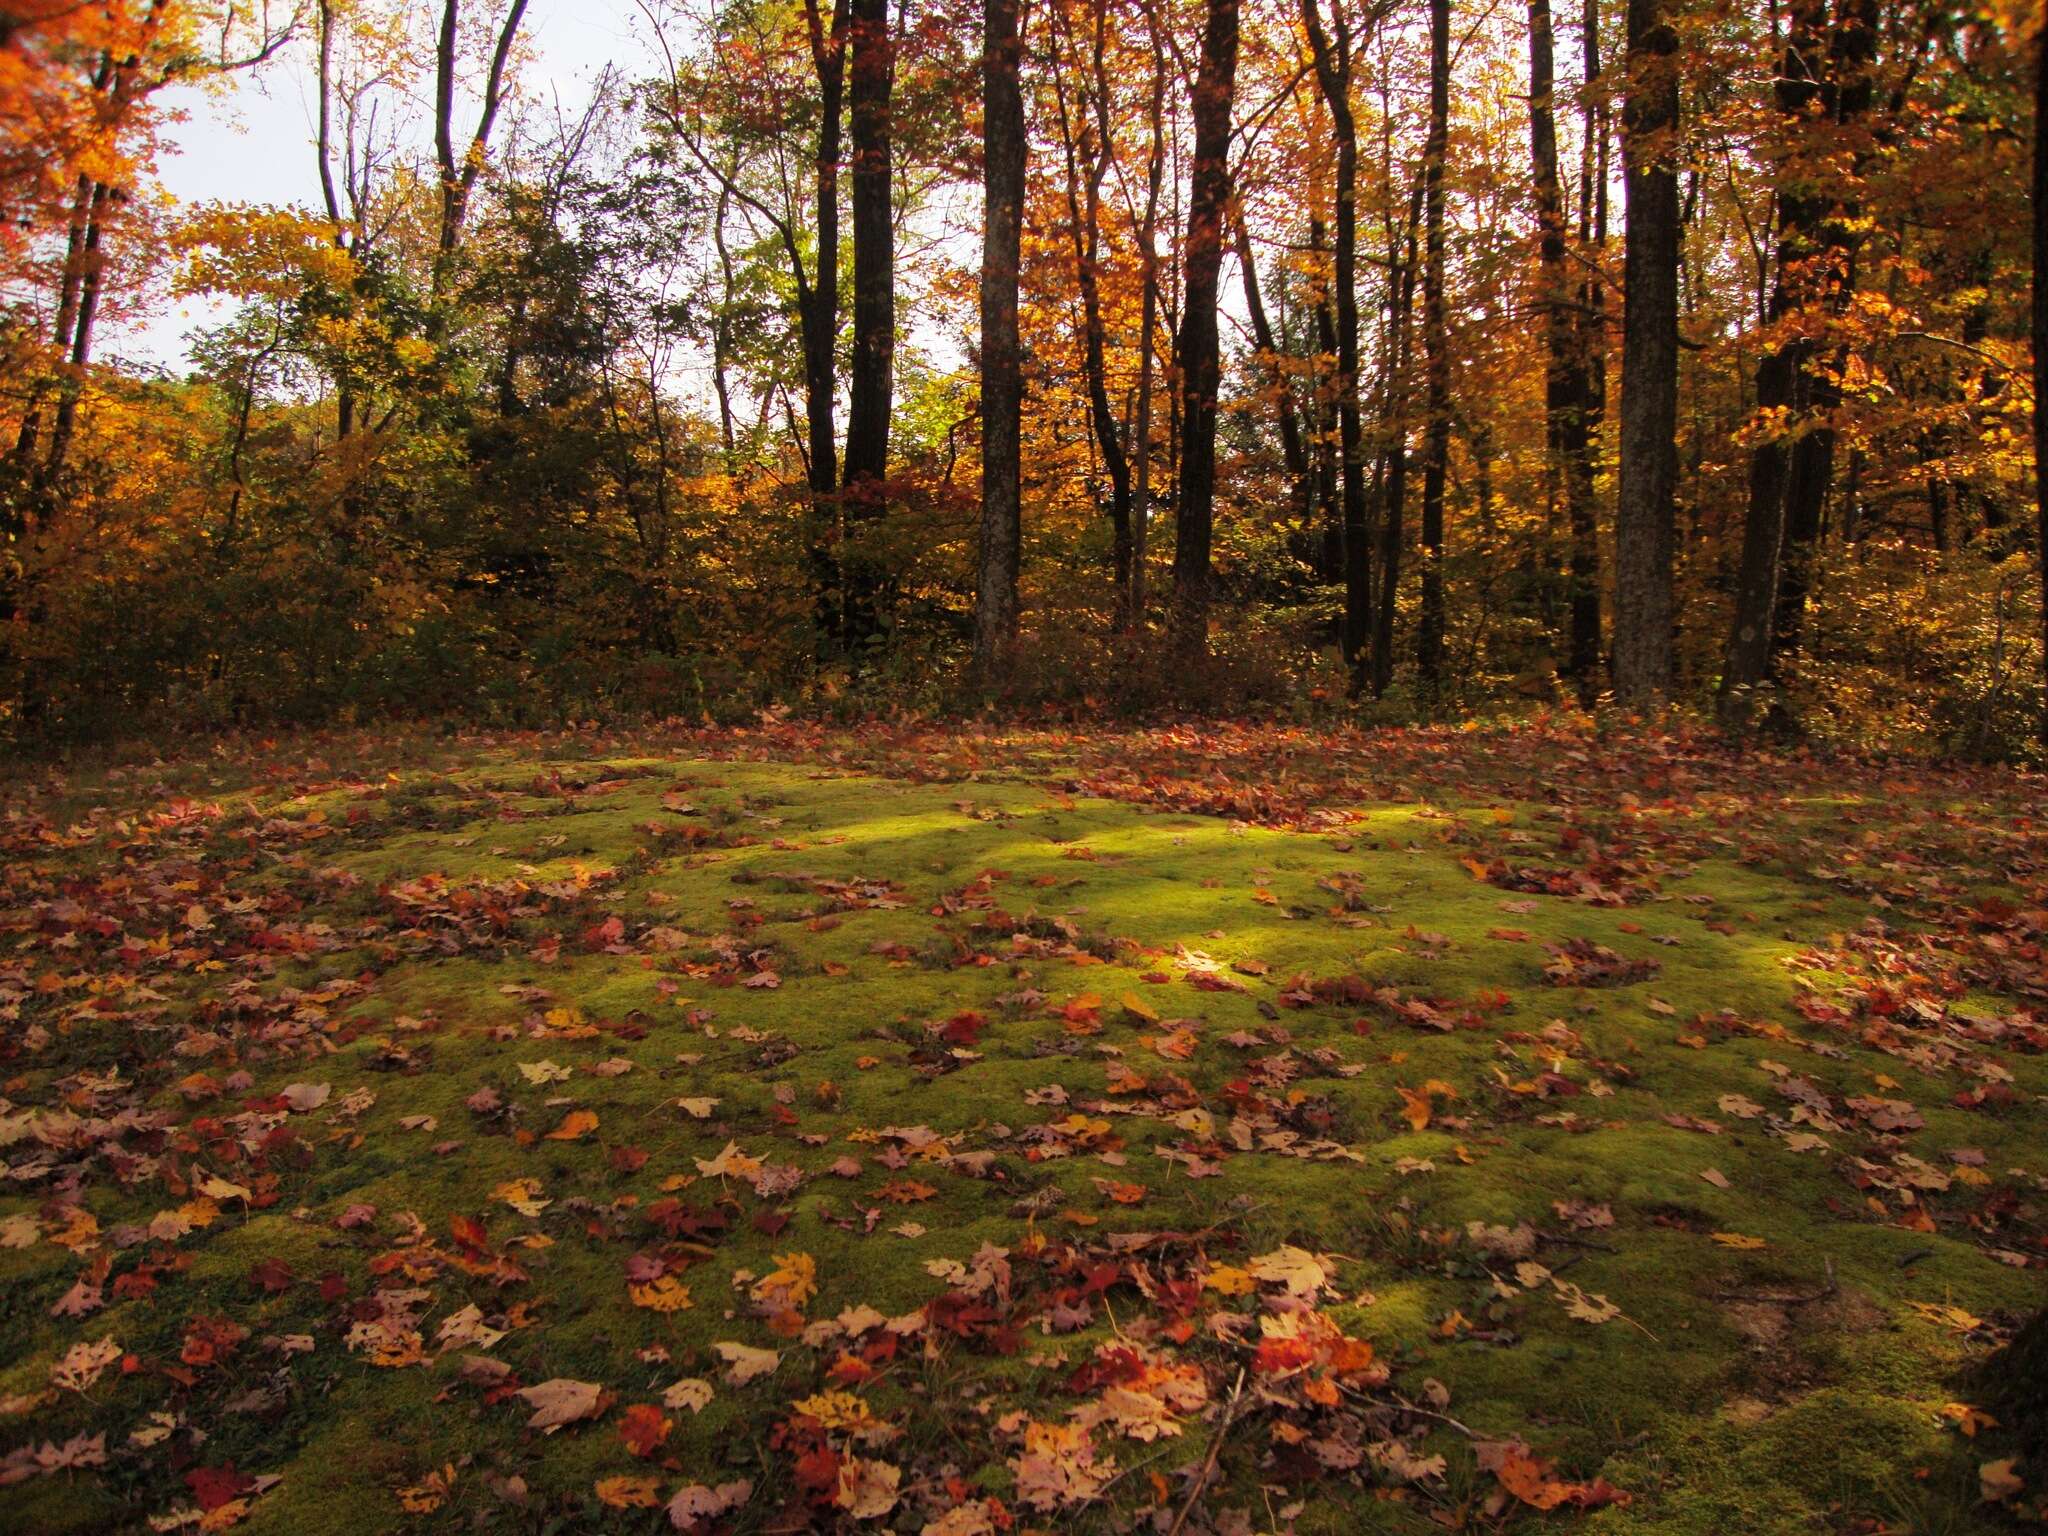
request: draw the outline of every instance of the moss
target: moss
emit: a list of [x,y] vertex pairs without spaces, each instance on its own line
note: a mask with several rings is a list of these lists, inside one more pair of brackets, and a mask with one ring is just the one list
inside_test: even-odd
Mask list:
[[[784,1347],[784,1370],[678,1417],[662,1481],[787,1478],[766,1437],[829,1361],[747,1316],[747,1285],[794,1250],[817,1262],[816,1319],[857,1304],[910,1313],[941,1289],[932,1267],[1030,1234],[1194,1233],[1212,1254],[1242,1258],[1287,1242],[1342,1256],[1339,1319],[1393,1362],[1403,1391],[1442,1381],[1457,1419],[1485,1435],[1527,1438],[1573,1477],[1607,1476],[1635,1498],[1587,1519],[1600,1532],[1808,1532],[1852,1516],[1972,1528],[1965,1450],[1935,1424],[1976,1344],[1912,1311],[1917,1301],[2011,1314],[2033,1277],[1987,1260],[1968,1236],[1960,1187],[1934,1234],[1875,1221],[1837,1165],[1876,1147],[1857,1133],[1805,1154],[1721,1105],[1730,1096],[1781,1106],[1774,1085],[1793,1069],[1834,1093],[1908,1096],[1926,1118],[1921,1155],[1978,1146],[1993,1171],[2042,1163],[2034,1116],[1954,1108],[1954,1074],[1901,1080],[1903,1064],[1792,1010],[1793,960],[1862,913],[1809,875],[1709,855],[1687,861],[1649,899],[1618,907],[1503,891],[1461,861],[1511,834],[1548,848],[1559,818],[1539,803],[1372,804],[1339,833],[1292,832],[1072,795],[1021,775],[947,784],[847,773],[812,762],[719,762],[634,754],[408,759],[396,782],[236,786],[255,816],[323,834],[234,874],[247,895],[304,901],[349,947],[268,968],[255,992],[360,975],[369,990],[321,1014],[303,1039],[218,1064],[251,1080],[195,1107],[123,1027],[71,1035],[12,1090],[30,1097],[86,1063],[124,1061],[182,1122],[310,1081],[333,1085],[329,1104],[292,1120],[307,1155],[274,1163],[275,1203],[234,1203],[177,1246],[190,1266],[91,1320],[158,1364],[175,1358],[193,1316],[232,1315],[252,1334],[231,1373],[199,1374],[186,1403],[212,1457],[285,1480],[252,1504],[246,1530],[351,1533],[397,1525],[396,1489],[456,1466],[448,1520],[493,1519],[492,1478],[522,1478],[533,1524],[580,1530],[620,1519],[592,1502],[596,1479],[636,1469],[609,1421],[542,1437],[458,1378],[455,1355],[383,1370],[343,1343],[351,1308],[423,1237],[445,1251],[467,1221],[527,1277],[514,1286],[443,1264],[421,1282],[425,1341],[459,1307],[531,1310],[492,1352],[526,1381],[572,1376],[646,1404],[679,1375],[714,1375],[721,1339]],[[1067,1403],[1040,1350],[1077,1359],[1139,1317],[1123,1292],[1117,1315],[1001,1353],[910,1349],[870,1392],[911,1450],[1005,1496],[1009,1477],[982,1420]],[[0,1252],[1,1392],[37,1392],[78,1329],[48,1315],[77,1266],[49,1244]],[[1293,1124],[1269,1146],[1220,1140],[1202,1178],[1166,1157],[1192,1137],[1143,1096],[1110,1092],[1112,1073],[1181,1077],[1228,1138],[1233,1105],[1269,1058]],[[128,1529],[181,1496],[167,1467],[136,1457],[132,1509],[87,1477],[11,1489],[6,1516],[49,1531]],[[1333,1481],[1309,1490],[1299,1529],[1422,1531],[1444,1510]],[[1542,1227],[1551,1241],[1523,1255],[1621,1312],[1595,1325],[1464,1235],[1468,1225]],[[57,1405],[46,1432],[101,1426],[118,1442],[166,1397],[155,1375]],[[1602,944],[1656,972],[1612,987],[1550,986],[1545,943]],[[662,1316],[631,1304],[625,1260],[655,1249],[687,1256],[693,1307]],[[698,1171],[728,1142],[808,1175],[793,1196],[765,1201]],[[978,1175],[884,1153],[873,1130],[921,1124],[995,1158]],[[1036,1161],[1014,1133],[1080,1111],[1108,1122],[1114,1142]],[[194,968],[166,981],[165,1007],[181,1022],[231,1002],[234,974]],[[671,1194],[728,1218],[698,1250],[655,1233],[643,1213]],[[528,906],[474,929],[398,906],[386,888],[433,876],[461,916]],[[104,1225],[151,1220],[169,1196],[96,1184],[87,1199]],[[1458,1434],[1441,1431],[1451,1504],[1493,1493]],[[1233,1498],[1259,1509],[1257,1452],[1235,1441],[1223,1467]],[[1352,976],[1391,993],[1301,1006],[1305,987]],[[224,1404],[273,1371],[289,1385],[265,1411],[226,1414]],[[970,1054],[945,1059],[928,1027],[974,1011]],[[1803,1294],[1833,1275],[1837,1296],[1783,1307],[1727,1298]],[[228,828],[193,856],[225,867],[247,849]],[[1419,1131],[1397,1090],[1444,1084]],[[1059,1010],[1092,996],[1099,1032],[1071,1033]],[[512,1210],[500,1186],[537,1180],[541,1214]],[[614,915],[636,939],[617,954],[587,936]],[[598,1117],[581,1139],[547,1138],[572,1109]],[[284,1359],[263,1339],[309,1335],[312,1353]],[[2023,1091],[2047,1088],[2039,1062],[2012,1060]],[[267,1263],[290,1271],[275,1293],[251,1277]],[[368,1227],[336,1224],[356,1205],[378,1208]],[[1161,1050],[1176,1019],[1193,1049]],[[8,1194],[0,1220],[36,1205]]]

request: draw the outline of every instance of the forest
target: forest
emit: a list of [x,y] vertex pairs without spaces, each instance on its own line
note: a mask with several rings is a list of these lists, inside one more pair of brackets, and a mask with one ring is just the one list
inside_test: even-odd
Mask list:
[[[0,17],[0,692],[17,744],[119,737],[144,719],[200,728],[456,715],[511,727],[590,718],[741,719],[764,707],[1262,712],[1397,724],[1669,704],[1732,728],[1859,747],[1995,759],[2033,753],[2044,706],[2036,396],[2041,358],[2038,17],[2020,0],[1650,0],[1570,8],[1312,0],[1055,0],[969,7],[950,0],[635,0],[617,56],[565,94],[523,4],[32,0]],[[168,134],[251,83],[304,96],[307,142],[262,145],[304,189],[290,202],[177,201],[153,177]],[[109,328],[182,299],[205,304],[182,365],[125,362]]]

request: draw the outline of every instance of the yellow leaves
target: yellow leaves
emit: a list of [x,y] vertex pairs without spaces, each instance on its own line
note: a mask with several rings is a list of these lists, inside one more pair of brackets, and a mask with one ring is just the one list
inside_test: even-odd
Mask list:
[[756,1302],[791,1310],[800,1310],[817,1292],[816,1265],[814,1258],[806,1253],[794,1252],[773,1257],[777,1268],[755,1283],[750,1293]]
[[1138,997],[1136,993],[1127,991],[1118,1000],[1122,1008],[1135,1019],[1143,1023],[1155,1025],[1160,1022],[1160,1016],[1158,1012]]
[[1982,1319],[1957,1306],[1918,1301],[1910,1303],[1913,1310],[1928,1322],[1962,1333],[1972,1332],[1984,1326]]
[[1966,1438],[1974,1438],[1979,1429],[1997,1428],[1999,1422],[1996,1418],[1973,1406],[1951,1401],[1940,1410],[1943,1418],[1947,1420]]
[[63,1207],[61,1224],[47,1234],[47,1240],[78,1253],[97,1244],[100,1229],[97,1219],[92,1212],[80,1205],[73,1204]]
[[1455,1099],[1460,1096],[1453,1086],[1439,1079],[1430,1079],[1418,1091],[1397,1085],[1396,1090],[1403,1102],[1402,1116],[1416,1133],[1422,1132],[1429,1125],[1433,1112],[1433,1099]]
[[433,1514],[445,1504],[458,1477],[457,1468],[451,1463],[431,1472],[419,1483],[399,1488],[396,1493],[399,1503],[406,1513],[417,1515]]
[[1244,1269],[1228,1265],[1219,1265],[1208,1271],[1203,1280],[1204,1288],[1214,1291],[1223,1296],[1239,1296],[1251,1293],[1256,1288],[1252,1276]]
[[858,1431],[874,1427],[878,1422],[865,1401],[855,1394],[841,1390],[822,1392],[793,1403],[794,1412],[813,1418],[825,1429]]
[[1745,1251],[1761,1250],[1768,1246],[1767,1241],[1763,1238],[1731,1232],[1716,1232],[1711,1235],[1714,1242],[1730,1249]]
[[760,1162],[741,1151],[736,1142],[730,1140],[717,1156],[708,1161],[700,1159],[694,1160],[700,1174],[706,1177],[730,1177],[748,1179],[762,1170]]
[[544,1139],[562,1141],[578,1140],[596,1129],[600,1123],[598,1114],[589,1110],[573,1110],[567,1114],[556,1128],[546,1134]]
[[539,1180],[532,1178],[523,1178],[498,1184],[491,1192],[492,1199],[503,1203],[518,1213],[531,1218],[539,1216],[553,1201],[541,1197],[542,1186]]
[[614,1508],[657,1508],[661,1503],[658,1480],[650,1475],[618,1475],[597,1480],[594,1486],[595,1495],[603,1505]]
[[1093,1500],[1116,1473],[1115,1458],[1096,1455],[1091,1436],[1083,1425],[1035,1422],[1025,1425],[1021,1454],[1010,1459],[1018,1501],[1043,1511]]
[[211,293],[290,300],[299,297],[310,283],[336,293],[346,292],[353,283],[357,265],[350,253],[335,244],[327,221],[290,208],[262,204],[204,204],[188,213],[174,235],[175,244],[187,254],[184,268],[177,280],[177,290],[184,294]]
[[1291,1296],[1312,1297],[1330,1281],[1330,1271],[1321,1257],[1289,1244],[1252,1260],[1246,1265],[1246,1273],[1260,1282],[1283,1285]]
[[649,1283],[629,1283],[628,1290],[634,1306],[664,1314],[669,1314],[693,1308],[693,1301],[690,1289],[671,1275],[664,1274]]

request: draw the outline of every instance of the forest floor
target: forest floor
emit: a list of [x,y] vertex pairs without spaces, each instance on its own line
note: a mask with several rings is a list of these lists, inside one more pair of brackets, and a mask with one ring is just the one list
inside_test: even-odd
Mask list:
[[1966,1532],[2048,1517],[2048,1469],[2021,1462],[1978,1365],[2041,1300],[2048,1261],[2048,805],[2038,779],[1725,753],[1711,742],[1543,731],[1330,733],[1239,727],[1086,735],[767,727],[649,737],[373,734],[231,744],[174,760],[15,775],[0,817],[0,1529],[27,1533],[761,1530],[1287,1532]]

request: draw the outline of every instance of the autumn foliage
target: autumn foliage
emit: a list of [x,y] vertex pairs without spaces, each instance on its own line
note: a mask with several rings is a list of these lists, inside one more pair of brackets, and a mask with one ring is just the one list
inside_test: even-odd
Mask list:
[[[2039,25],[2029,6],[1598,4],[1565,10],[1208,0],[1052,0],[1019,18],[949,0],[900,6],[763,0],[653,5],[583,101],[542,91],[525,7],[348,0],[269,8],[180,0],[42,1],[0,17],[0,711],[17,745],[132,733],[140,718],[198,726],[447,714],[500,723],[965,705],[1306,710],[1386,722],[1669,701],[1739,728],[1983,757],[2030,753],[2043,703],[2027,214]],[[154,178],[165,135],[250,79],[303,90],[314,120],[300,197],[283,206],[167,203]],[[169,373],[127,363],[116,325],[190,297],[213,314]]]

